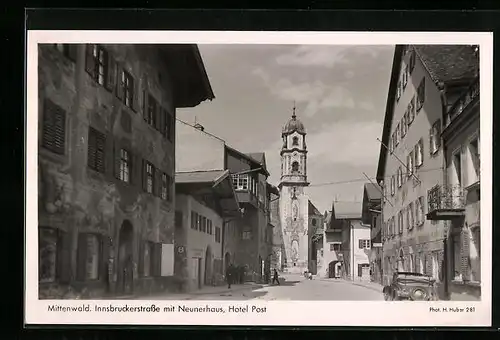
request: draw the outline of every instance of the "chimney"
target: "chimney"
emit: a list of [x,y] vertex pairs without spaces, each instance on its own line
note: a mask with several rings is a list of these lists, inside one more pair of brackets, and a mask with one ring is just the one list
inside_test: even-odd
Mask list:
[[196,123],[194,126],[195,128],[201,131],[204,131],[204,126],[200,125],[202,124]]

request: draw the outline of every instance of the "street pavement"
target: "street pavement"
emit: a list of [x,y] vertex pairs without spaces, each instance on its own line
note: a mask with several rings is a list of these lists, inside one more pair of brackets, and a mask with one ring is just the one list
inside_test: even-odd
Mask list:
[[356,282],[336,279],[322,279],[317,277],[312,280],[307,280],[303,276],[295,275],[285,275],[285,281],[278,285],[264,285],[254,284],[236,285],[229,289],[227,287],[212,287],[208,290],[189,294],[172,294],[160,296],[151,296],[146,299],[153,300],[242,300],[287,301],[291,300],[302,301],[378,301],[383,300],[382,287],[376,284]]

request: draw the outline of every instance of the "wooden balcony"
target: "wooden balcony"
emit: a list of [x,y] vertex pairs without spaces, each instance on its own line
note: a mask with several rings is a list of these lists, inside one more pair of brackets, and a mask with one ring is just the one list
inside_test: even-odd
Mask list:
[[427,220],[451,220],[465,216],[465,190],[459,185],[437,185],[428,191],[428,207]]

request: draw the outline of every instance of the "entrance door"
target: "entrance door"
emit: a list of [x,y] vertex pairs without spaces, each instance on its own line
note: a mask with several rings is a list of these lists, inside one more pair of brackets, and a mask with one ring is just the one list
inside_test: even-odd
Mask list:
[[335,278],[336,276],[336,261],[333,261],[329,263],[328,272],[328,277],[331,278]]
[[125,220],[122,225],[119,233],[118,256],[117,281],[116,293],[123,294],[129,294],[133,293],[134,272],[133,261],[133,225],[127,220]]
[[198,289],[202,289],[202,258],[198,258],[197,265],[198,272],[197,275],[198,280],[197,281]]

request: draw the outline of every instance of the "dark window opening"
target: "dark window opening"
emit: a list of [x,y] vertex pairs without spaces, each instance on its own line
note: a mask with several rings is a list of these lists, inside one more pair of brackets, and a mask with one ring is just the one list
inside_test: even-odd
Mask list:
[[66,113],[63,109],[49,100],[46,100],[44,104],[43,120],[42,143],[43,147],[57,154],[64,154],[65,150],[65,135]]
[[298,137],[293,137],[293,143],[292,141],[293,146],[298,146],[299,145],[298,141]]
[[296,161],[295,160],[292,164],[292,172],[296,173],[297,172],[299,171],[299,163]]
[[93,128],[89,128],[88,145],[88,167],[96,171],[103,173],[105,169],[105,143],[106,139],[105,135],[99,132]]

